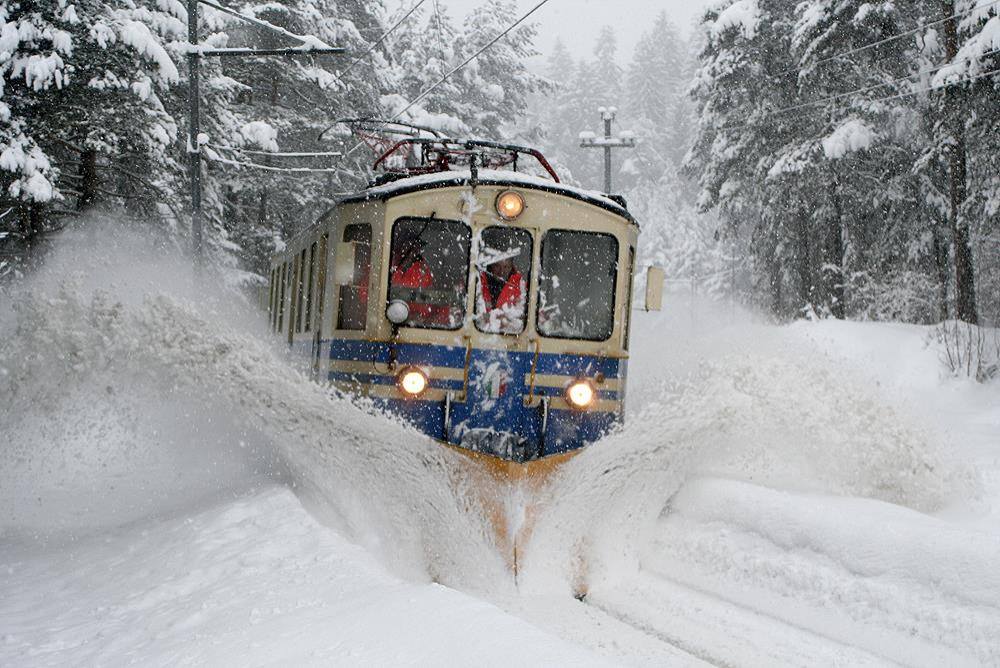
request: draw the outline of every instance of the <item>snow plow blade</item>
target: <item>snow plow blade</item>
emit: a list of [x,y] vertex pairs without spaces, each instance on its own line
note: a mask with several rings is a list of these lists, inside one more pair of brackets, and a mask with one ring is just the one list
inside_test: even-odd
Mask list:
[[[442,444],[462,454],[469,464],[465,471],[474,482],[472,487],[492,529],[495,543],[517,582],[520,558],[527,548],[538,514],[544,510],[539,504],[539,493],[556,473],[558,469],[578,453],[578,449],[523,463],[514,462],[449,444]],[[585,587],[581,585],[575,595],[585,595]]]

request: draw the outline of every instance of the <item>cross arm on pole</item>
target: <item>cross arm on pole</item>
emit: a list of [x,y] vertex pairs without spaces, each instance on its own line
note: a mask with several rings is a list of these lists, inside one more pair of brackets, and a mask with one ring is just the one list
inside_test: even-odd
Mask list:
[[237,48],[198,49],[198,55],[209,57],[259,56],[287,56],[310,55],[331,55],[344,54],[347,50],[342,47],[325,47],[321,48],[311,47],[298,47],[267,49],[235,47]]
[[624,137],[612,139],[593,137],[585,137],[580,139],[580,148],[597,148],[614,147],[633,148],[637,145],[634,137]]

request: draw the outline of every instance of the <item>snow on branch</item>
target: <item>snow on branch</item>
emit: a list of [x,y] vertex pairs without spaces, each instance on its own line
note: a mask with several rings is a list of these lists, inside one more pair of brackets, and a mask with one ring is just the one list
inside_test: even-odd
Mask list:
[[822,144],[825,156],[832,160],[841,158],[849,154],[870,148],[876,138],[875,132],[866,124],[862,121],[857,119],[850,119],[841,125],[832,133],[822,140]]
[[[271,31],[301,43],[300,49],[306,51],[317,49],[332,49],[332,47],[315,36],[311,35],[299,35],[251,15],[242,13],[209,0],[198,0],[199,3]],[[271,9],[270,5],[263,5],[262,9]],[[258,7],[251,10],[261,9]]]
[[731,28],[738,28],[746,39],[754,39],[760,18],[760,12],[757,0],[739,0],[721,12],[711,27],[711,36],[714,41],[726,31]]

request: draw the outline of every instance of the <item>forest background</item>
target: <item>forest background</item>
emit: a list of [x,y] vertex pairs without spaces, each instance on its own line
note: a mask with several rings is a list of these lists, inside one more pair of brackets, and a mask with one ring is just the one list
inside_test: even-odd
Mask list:
[[[558,42],[541,67],[534,65],[536,28],[525,22],[402,114],[399,118],[467,135],[539,145],[568,183],[601,188],[601,152],[580,149],[579,132],[600,130],[599,107],[617,107],[616,129],[634,131],[639,145],[614,152],[615,185],[643,226],[640,261],[665,266],[670,281],[710,296],[759,307],[779,317],[843,317],[930,323],[955,318],[994,325],[1000,321],[1000,22],[997,2],[862,2],[855,0],[735,0],[711,10],[691,30],[680,30],[665,12],[646,27],[631,57],[621,57],[613,30],[602,30],[589,59],[576,59]],[[47,238],[95,213],[117,213],[186,250],[190,242],[186,163],[187,12],[180,0],[7,0],[0,9],[0,280],[18,280],[43,254]],[[365,185],[372,158],[336,129],[318,138],[338,117],[393,116],[521,16],[510,0],[486,0],[460,22],[434,0],[398,7],[358,0],[278,0],[232,7],[281,27],[349,49],[349,55],[203,60],[201,129],[209,136],[203,165],[207,258],[234,286],[260,286],[269,255],[331,205],[337,195]],[[276,47],[295,43],[203,6],[199,34],[206,45]],[[343,152],[346,156],[274,157],[276,152]]]

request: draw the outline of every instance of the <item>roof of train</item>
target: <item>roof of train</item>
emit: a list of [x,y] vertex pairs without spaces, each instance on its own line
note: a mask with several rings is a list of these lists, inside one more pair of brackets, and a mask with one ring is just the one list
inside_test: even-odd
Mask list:
[[[510,185],[568,196],[602,208],[622,217],[633,224],[639,225],[633,216],[619,203],[600,193],[555,182],[551,180],[527,174],[505,170],[479,169],[476,185]],[[471,180],[471,172],[467,170],[457,170],[406,177],[341,197],[338,203],[345,203],[375,200],[383,200],[406,193],[429,189],[459,185],[468,185]]]

